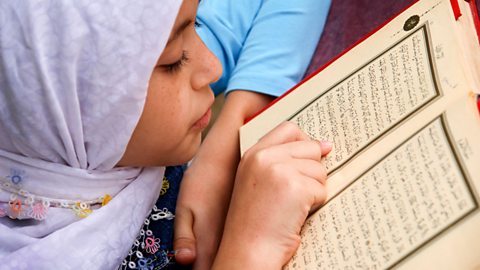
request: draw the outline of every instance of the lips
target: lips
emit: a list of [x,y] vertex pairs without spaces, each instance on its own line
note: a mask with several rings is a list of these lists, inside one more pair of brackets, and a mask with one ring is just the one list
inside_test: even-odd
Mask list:
[[199,129],[203,129],[207,127],[210,121],[211,117],[211,108],[209,108],[202,117],[197,120],[194,125],[194,127]]

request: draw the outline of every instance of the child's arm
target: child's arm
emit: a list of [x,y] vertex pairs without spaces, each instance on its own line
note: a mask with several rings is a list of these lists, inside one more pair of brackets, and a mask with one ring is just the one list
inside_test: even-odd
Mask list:
[[[192,226],[192,220],[197,244],[197,257],[196,266],[202,269],[209,269],[214,257],[222,235],[224,218],[225,218],[234,178],[239,159],[238,130],[246,118],[255,113],[257,108],[261,108],[270,101],[271,97],[252,92],[242,91],[233,91],[226,99],[222,112],[206,138],[190,167],[186,172],[182,181],[182,186],[177,205],[176,226],[175,238],[180,240],[175,243],[175,249],[187,248],[194,249]],[[176,257],[182,262],[187,263],[191,260],[186,257],[184,261],[180,253]]]
[[[176,249],[186,248],[195,251],[193,245],[196,240],[197,251],[196,267],[208,269],[215,255],[222,231],[239,156],[238,137],[238,130],[245,120],[272,100],[274,96],[281,94],[301,79],[317,43],[325,19],[330,1],[309,0],[295,1],[263,1],[246,1],[245,6],[251,10],[259,9],[249,15],[239,14],[238,8],[231,9],[235,4],[233,0],[210,0],[204,1],[199,10],[199,21],[202,25],[197,29],[207,44],[222,61],[224,74],[218,83],[213,86],[217,93],[226,88],[228,92],[225,104],[216,122],[208,134],[191,166],[186,172],[177,208]],[[176,258],[181,262],[188,262],[194,258],[193,254],[184,256],[179,253]]]

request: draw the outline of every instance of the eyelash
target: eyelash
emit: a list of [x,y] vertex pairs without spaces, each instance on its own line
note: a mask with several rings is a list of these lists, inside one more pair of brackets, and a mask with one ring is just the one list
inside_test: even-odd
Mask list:
[[164,65],[164,67],[168,73],[174,73],[178,72],[181,68],[183,66],[190,60],[188,56],[187,51],[183,51],[180,59],[174,63],[166,65]]
[[[188,56],[187,51],[183,51],[180,59],[174,63],[166,65],[164,65],[164,67],[168,73],[174,73],[178,72],[181,68],[183,66],[190,60]],[[194,22],[194,27],[197,28],[201,27],[203,25],[196,20]]]

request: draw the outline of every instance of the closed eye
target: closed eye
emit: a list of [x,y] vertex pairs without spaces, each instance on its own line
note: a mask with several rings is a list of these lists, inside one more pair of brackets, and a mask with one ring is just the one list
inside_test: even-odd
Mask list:
[[161,67],[165,69],[166,72],[171,73],[175,73],[179,71],[187,62],[188,64],[189,59],[187,51],[183,51],[181,56],[179,60],[171,64],[161,65]]

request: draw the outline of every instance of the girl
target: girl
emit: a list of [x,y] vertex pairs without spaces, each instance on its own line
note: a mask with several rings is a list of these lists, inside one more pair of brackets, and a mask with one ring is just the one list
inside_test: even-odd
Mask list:
[[[192,158],[200,143],[200,133],[208,122],[213,97],[208,86],[220,76],[219,63],[198,38],[194,28],[197,0],[153,0],[134,1],[128,0],[102,1],[8,0],[0,2],[0,170],[1,174],[0,207],[0,245],[1,269],[113,269],[119,266],[138,234],[144,220],[162,189],[163,166],[183,163]],[[298,234],[309,211],[324,200],[325,169],[320,160],[330,149],[330,145],[311,140],[291,124],[284,124],[266,136],[248,152],[240,164],[219,250],[214,262],[213,269],[279,269],[292,255],[299,243]]]

